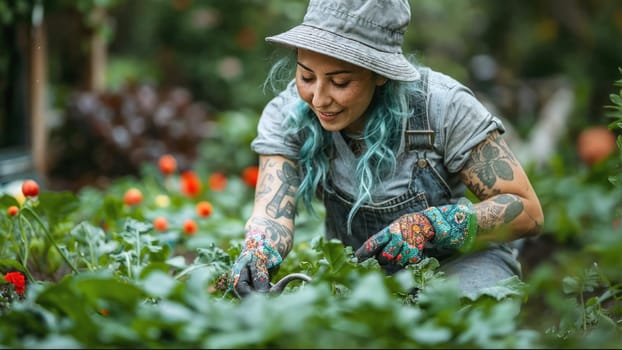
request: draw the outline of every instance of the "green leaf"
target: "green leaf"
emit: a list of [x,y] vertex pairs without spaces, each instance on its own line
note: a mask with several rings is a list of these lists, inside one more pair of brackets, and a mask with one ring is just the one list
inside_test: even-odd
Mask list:
[[440,345],[448,343],[453,335],[451,329],[450,329],[441,325],[436,324],[435,320],[431,319],[419,324],[413,326],[412,336],[419,344],[430,346],[440,344]]
[[579,293],[580,291],[580,284],[577,278],[567,276],[562,279],[563,292],[567,294],[572,294]]
[[178,285],[177,281],[166,273],[158,270],[155,270],[148,273],[147,277],[143,280],[142,284],[145,291],[152,296],[161,298],[165,298],[169,296],[172,292],[174,288]]

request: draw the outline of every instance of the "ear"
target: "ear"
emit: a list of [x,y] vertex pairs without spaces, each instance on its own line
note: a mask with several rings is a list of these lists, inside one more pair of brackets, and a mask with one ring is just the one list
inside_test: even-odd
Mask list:
[[385,77],[380,75],[376,75],[376,86],[381,86],[385,85],[388,79],[388,78]]

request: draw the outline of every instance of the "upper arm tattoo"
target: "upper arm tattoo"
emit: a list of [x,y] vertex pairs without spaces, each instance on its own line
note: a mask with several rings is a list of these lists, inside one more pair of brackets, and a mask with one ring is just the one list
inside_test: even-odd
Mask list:
[[518,162],[505,142],[500,136],[498,132],[489,134],[489,138],[475,147],[471,152],[470,157],[466,164],[465,169],[462,174],[465,183],[478,198],[483,198],[501,193],[495,186],[499,180],[510,181],[514,180],[514,167]]
[[272,189],[271,185],[274,179],[273,175],[270,173],[268,169],[274,167],[277,163],[274,161],[269,159],[265,160],[261,159],[259,165],[260,171],[263,175],[260,181],[257,185],[256,191],[255,195],[256,199],[268,196]]

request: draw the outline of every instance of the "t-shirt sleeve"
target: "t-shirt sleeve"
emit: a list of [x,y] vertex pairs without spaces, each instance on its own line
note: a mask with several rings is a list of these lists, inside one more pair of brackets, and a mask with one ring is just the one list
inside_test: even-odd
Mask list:
[[300,141],[292,134],[287,132],[286,118],[288,113],[293,111],[294,105],[299,102],[299,98],[293,81],[280,93],[275,97],[264,107],[257,126],[257,135],[251,143],[251,149],[258,154],[265,155],[281,155],[290,159],[297,160],[299,156]]
[[487,108],[476,98],[470,90],[462,85],[459,84],[448,92],[448,102],[444,115],[442,128],[445,154],[445,166],[451,172],[458,172],[462,169],[469,157],[472,149],[486,138],[489,133],[495,130],[504,133],[505,129],[501,120],[497,117],[491,114]]

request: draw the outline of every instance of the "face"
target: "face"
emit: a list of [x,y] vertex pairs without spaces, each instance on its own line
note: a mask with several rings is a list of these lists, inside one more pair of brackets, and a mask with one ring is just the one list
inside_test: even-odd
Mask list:
[[386,78],[378,75],[369,70],[325,55],[302,49],[298,49],[298,54],[296,74],[296,85],[300,96],[308,104],[315,114],[323,128],[329,131],[339,131],[343,130],[353,133],[359,133],[363,131],[367,119],[365,113],[372,99],[376,87],[386,83]]

